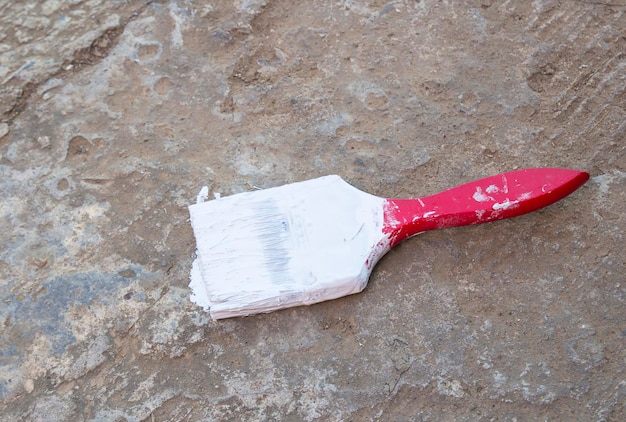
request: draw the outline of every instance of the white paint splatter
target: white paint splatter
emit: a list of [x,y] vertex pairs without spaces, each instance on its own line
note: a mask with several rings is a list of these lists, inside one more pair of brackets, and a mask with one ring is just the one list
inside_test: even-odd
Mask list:
[[502,175],[502,178],[503,186],[502,190],[505,194],[509,192],[508,187],[508,181],[505,175]]
[[500,210],[506,210],[508,209],[517,207],[519,205],[519,201],[511,201],[507,198],[506,200],[500,203],[497,203],[493,204],[492,208],[497,211]]
[[199,204],[206,201],[208,198],[208,186],[203,186],[198,194],[196,198],[196,204]]
[[486,188],[486,192],[491,194],[499,192],[499,188],[495,185],[491,185]]
[[493,201],[494,199],[483,192],[481,187],[477,186],[476,191],[473,195],[473,199],[477,202],[482,202]]

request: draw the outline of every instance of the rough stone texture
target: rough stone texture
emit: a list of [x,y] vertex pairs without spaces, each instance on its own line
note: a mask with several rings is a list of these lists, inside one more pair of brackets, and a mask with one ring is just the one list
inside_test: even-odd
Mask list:
[[142,5],[151,3],[151,1],[101,0],[44,0],[26,0],[17,2],[5,1],[0,3],[0,25],[3,29],[0,40],[0,112],[13,117],[20,114],[35,89],[44,83],[48,90],[57,84],[56,75],[78,70],[83,66],[94,62],[105,56],[126,23],[136,16]]
[[[617,2],[405,1],[110,1],[47,1],[0,2],[0,102],[3,114],[0,141],[0,324],[0,412],[5,420],[353,420],[626,420],[626,292],[624,242],[626,103],[626,5]],[[397,247],[380,262],[364,293],[330,302],[253,317],[214,322],[189,301],[188,275],[195,248],[186,208],[203,184],[222,195],[336,173],[366,192],[393,197],[424,195],[500,171],[532,166],[562,166],[589,170],[593,177],[580,191],[550,208],[514,220],[424,234]]]

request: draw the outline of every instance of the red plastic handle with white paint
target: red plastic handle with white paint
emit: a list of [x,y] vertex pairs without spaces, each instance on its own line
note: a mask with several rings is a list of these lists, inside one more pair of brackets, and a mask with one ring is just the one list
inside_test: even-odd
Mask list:
[[504,173],[475,181],[426,197],[411,199],[386,199],[385,210],[383,233],[389,234],[392,247],[413,235],[429,230],[490,222],[525,214],[547,206],[564,198],[582,186],[589,178],[589,173],[582,171],[558,168],[531,168]]

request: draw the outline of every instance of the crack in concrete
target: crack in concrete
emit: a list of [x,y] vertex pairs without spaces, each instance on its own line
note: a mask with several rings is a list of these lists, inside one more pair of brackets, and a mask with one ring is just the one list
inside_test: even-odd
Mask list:
[[143,318],[145,314],[156,306],[163,298],[170,291],[169,286],[166,285],[161,289],[160,296],[151,304],[144,310],[140,312],[140,314],[132,324],[126,331],[127,334],[130,333],[135,330],[135,328],[138,322]]
[[395,383],[391,389],[390,390],[388,394],[390,396],[397,394],[399,386],[400,381],[401,381],[404,374],[408,372],[411,368],[414,362],[414,360],[413,359],[405,370],[399,371],[399,374],[397,379]]

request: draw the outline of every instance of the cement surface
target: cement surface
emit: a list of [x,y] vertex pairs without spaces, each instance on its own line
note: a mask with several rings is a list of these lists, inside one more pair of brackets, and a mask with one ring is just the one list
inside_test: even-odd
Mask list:
[[[0,1],[0,300],[0,415],[2,420],[175,421],[253,421],[626,420],[626,275],[624,246],[626,166],[626,4],[616,1],[303,1],[263,0],[171,1],[27,0],[18,2]],[[546,209],[517,219],[420,235],[395,248],[379,263],[363,293],[317,305],[216,322],[189,300],[189,274],[195,247],[186,209],[203,185],[224,195],[337,173],[362,190],[388,198],[426,195],[467,181],[513,169],[542,166],[587,169],[593,178],[575,194]]]

